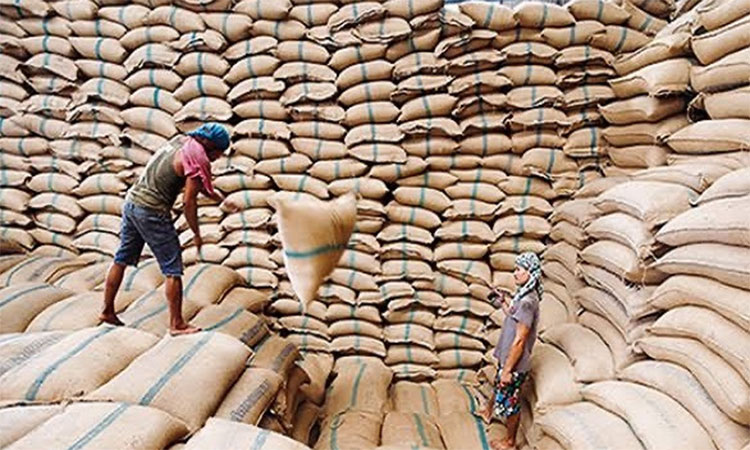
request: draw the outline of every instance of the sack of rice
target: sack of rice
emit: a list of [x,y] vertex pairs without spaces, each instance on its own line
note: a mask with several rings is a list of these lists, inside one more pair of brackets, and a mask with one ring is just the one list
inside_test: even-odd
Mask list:
[[[219,333],[201,333],[193,335],[176,337],[165,337],[158,344],[138,358],[109,382],[86,397],[91,400],[102,399],[110,400],[115,399],[143,405],[154,405],[185,421],[192,430],[199,428],[211,413],[215,410],[223,396],[242,371],[250,352],[244,345],[232,338]],[[190,395],[198,386],[208,394],[199,398]],[[190,402],[185,403],[184,398],[192,398]]]
[[220,418],[209,418],[205,426],[184,445],[185,450],[197,450],[207,448],[212,448],[218,450],[229,450],[249,443],[258,450],[302,450],[308,447],[283,435],[272,431],[254,426]]
[[[156,338],[147,333],[122,327],[118,328],[105,326],[103,327],[85,329],[70,335],[39,353],[25,364],[4,375],[0,396],[4,400],[12,400],[18,402],[53,402],[70,399],[90,392],[105,383],[122,370],[132,361],[156,342]],[[102,357],[101,352],[107,348],[111,349]],[[118,345],[114,344],[123,341]]]
[[135,442],[151,448],[165,448],[188,434],[184,423],[159,409],[124,403],[97,403],[77,403],[65,407],[64,411],[52,417],[13,443],[11,447],[17,449],[64,447],[90,445],[94,447],[107,448],[122,446],[124,442]]

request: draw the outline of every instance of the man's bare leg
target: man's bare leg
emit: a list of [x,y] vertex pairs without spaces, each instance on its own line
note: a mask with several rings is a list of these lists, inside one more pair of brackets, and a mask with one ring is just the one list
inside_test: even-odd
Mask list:
[[169,307],[170,319],[170,334],[174,336],[178,335],[194,333],[200,331],[200,328],[194,327],[185,322],[182,315],[182,284],[181,277],[168,276],[165,283],[166,295]]
[[105,284],[104,303],[102,311],[99,318],[102,322],[117,326],[121,326],[125,324],[116,316],[115,305],[114,305],[116,296],[122,281],[126,266],[118,263],[113,263],[109,269]]

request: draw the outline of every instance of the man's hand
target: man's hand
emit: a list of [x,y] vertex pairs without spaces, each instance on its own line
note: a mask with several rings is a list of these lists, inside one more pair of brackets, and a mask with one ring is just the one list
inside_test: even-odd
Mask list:
[[222,210],[227,211],[225,212],[235,213],[241,210],[242,209],[241,205],[234,201],[229,199],[225,199],[220,206]]
[[505,386],[511,384],[512,380],[512,375],[511,373],[504,370],[501,373],[500,382],[501,386]]
[[202,245],[203,244],[201,236],[199,234],[195,234],[193,238],[194,245],[196,246],[198,252],[200,252]]

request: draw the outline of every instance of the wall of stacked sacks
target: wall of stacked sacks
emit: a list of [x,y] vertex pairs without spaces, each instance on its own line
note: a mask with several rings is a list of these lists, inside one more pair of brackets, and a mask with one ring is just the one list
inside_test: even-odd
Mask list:
[[[102,403],[0,409],[23,425],[10,434],[20,447],[41,446],[54,429],[78,446],[131,433],[159,448],[192,436],[186,446],[236,446],[226,435],[276,448],[296,445],[249,425],[284,433],[314,448],[389,447],[409,442],[428,448],[485,448],[505,431],[498,423],[487,427],[474,414],[494,378],[493,349],[503,317],[486,301],[490,284],[512,289],[514,256],[523,251],[543,252],[546,291],[521,434],[530,448],[671,446],[741,448],[748,443],[747,311],[747,176],[750,118],[744,100],[749,79],[746,0],[692,2],[575,0],[564,6],[523,1],[512,9],[494,3],[393,0],[386,2],[228,1],[55,1],[24,0],[0,5],[0,245],[2,333],[1,350],[9,384],[3,402],[57,402],[79,396]],[[204,198],[198,211],[204,244],[198,253],[184,218],[177,219],[186,265],[184,314],[194,323],[219,334],[164,340],[168,315],[157,265],[149,259],[127,276],[116,307],[131,331],[96,327],[104,273],[116,249],[123,196],[152,153],[172,137],[207,120],[222,122],[232,130],[231,153],[214,164],[215,186],[244,208],[234,215]],[[306,310],[296,299],[285,274],[271,206],[273,196],[333,198],[351,190],[359,192],[357,229],[336,270]],[[68,366],[77,383],[38,398],[40,375],[76,348],[74,361],[102,336],[121,333],[144,343],[92,375],[84,359]],[[157,418],[153,431],[128,428],[91,437],[88,428],[130,413]],[[189,362],[210,351],[225,350],[210,371]],[[212,382],[190,408],[175,401]],[[173,361],[189,374],[176,377],[163,360]]]

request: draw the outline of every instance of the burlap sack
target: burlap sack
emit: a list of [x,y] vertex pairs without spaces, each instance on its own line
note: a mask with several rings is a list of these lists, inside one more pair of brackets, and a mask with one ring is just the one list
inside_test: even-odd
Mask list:
[[562,324],[545,331],[543,340],[559,347],[567,354],[573,363],[577,381],[590,382],[599,380],[610,379],[613,373],[613,363],[610,351],[599,337],[589,329],[574,324]]
[[742,49],[750,44],[748,40],[748,31],[750,31],[750,21],[746,17],[730,23],[723,27],[701,35],[694,37],[691,42],[691,47],[698,60],[704,65],[709,65],[727,55]]
[[[682,404],[704,427],[718,447],[739,447],[749,438],[747,429],[734,422],[718,409],[703,387],[689,371],[682,367],[672,363],[657,361],[644,361],[632,365],[621,372],[622,379],[648,386],[667,394]],[[693,393],[702,395],[690,395]]]
[[[588,402],[579,402],[564,407],[541,416],[537,422],[542,431],[560,443],[560,448],[584,448],[589,446],[592,441],[615,448],[630,448],[641,444],[636,435],[622,418],[615,414]],[[596,436],[592,436],[588,424],[595,424]]]
[[699,243],[682,246],[672,250],[657,261],[653,266],[657,269],[670,274],[689,274],[705,276],[742,289],[750,289],[750,280],[747,276],[748,259],[750,255],[746,247],[738,247],[722,244]]
[[661,242],[674,247],[693,243],[708,242],[714,242],[748,247],[748,234],[746,217],[748,213],[748,199],[744,197],[733,199],[718,200],[687,211],[669,222],[660,231],[655,237]]
[[[652,389],[631,383],[612,381],[608,381],[591,385],[583,390],[584,398],[624,418],[630,425],[639,440],[657,446],[667,442],[683,442],[687,445],[696,445],[708,448],[714,448],[713,442],[696,420],[678,403],[666,395]],[[666,433],[662,427],[670,426],[671,433]]]
[[187,442],[184,449],[200,449],[209,447],[219,449],[230,449],[249,442],[258,449],[301,450],[307,447],[279,433],[247,424],[237,423],[236,421],[219,418],[210,418],[202,429]]
[[[594,204],[603,211],[608,213],[617,211],[629,214],[645,222],[651,227],[664,223],[689,208],[689,203],[691,199],[696,197],[694,191],[682,186],[660,182],[633,181],[618,185],[610,189],[596,199]],[[649,192],[648,196],[640,196],[640,200],[635,200],[626,192]]]
[[[3,399],[25,402],[54,401],[66,400],[93,391],[126,367],[135,358],[150,347],[156,342],[156,338],[140,331],[105,326],[98,328],[87,329],[74,333],[38,354],[33,360],[11,373],[6,374],[0,394]],[[116,350],[109,351],[103,359],[100,354],[103,349],[111,347],[122,339],[126,344],[116,346]],[[91,368],[92,358],[96,359],[99,363],[96,368]]]
[[702,204],[720,199],[739,197],[750,193],[750,186],[746,185],[748,180],[747,175],[750,174],[750,169],[740,169],[725,175],[710,186],[699,198],[697,203]]
[[593,36],[590,41],[591,45],[608,50],[615,54],[631,52],[639,49],[644,45],[650,42],[651,37],[639,31],[630,28],[626,26],[608,25],[603,33],[599,33]]
[[713,92],[725,90],[745,84],[748,78],[748,74],[750,67],[747,62],[750,50],[746,48],[730,54],[722,58],[707,66],[701,67],[694,67],[690,76],[690,84],[693,89],[698,92]]
[[[231,384],[239,375],[250,352],[246,347],[232,338],[219,333],[202,333],[193,335],[173,338],[167,337],[154,347],[139,357],[127,368],[109,382],[89,395],[88,399],[112,399],[117,398],[126,401],[157,406],[184,420],[193,429],[197,429],[218,405],[220,400]],[[193,390],[201,386],[207,391],[215,394],[202,399],[194,398],[188,405],[183,402],[187,391]],[[217,379],[217,373],[223,374]]]
[[675,133],[667,139],[667,144],[675,151],[681,153],[697,154],[744,150],[750,148],[750,135],[747,131],[747,126],[750,121],[739,119],[727,119],[723,120],[711,120],[698,122]]
[[734,420],[747,426],[748,420],[748,385],[736,371],[719,356],[711,351],[700,342],[689,338],[671,337],[647,337],[637,341],[637,346],[652,358],[675,363],[688,369],[698,380],[703,386],[720,409]]
[[[8,320],[3,320],[2,333],[22,332],[35,316],[51,305],[71,295],[71,291],[44,284],[24,284],[15,282],[12,287],[7,287],[0,291],[0,298],[4,299],[0,303],[0,309]],[[6,279],[13,274],[3,274]]]
[[314,448],[318,450],[332,450],[338,448],[373,448],[377,446],[380,440],[380,431],[383,419],[382,413],[374,413],[362,411],[350,411],[329,416],[321,423],[321,432],[317,443]]
[[11,447],[17,449],[45,448],[78,445],[90,445],[103,448],[115,446],[122,446],[124,442],[137,442],[150,447],[167,447],[187,434],[185,424],[159,409],[121,403],[80,403],[67,406],[64,411],[52,417],[18,440]]
[[[325,220],[317,234],[330,234],[331,230],[335,230],[335,235],[312,237],[308,235],[303,240],[299,240],[289,227],[300,220],[295,220],[295,214],[301,218],[300,214],[305,215],[305,207],[319,208],[323,205],[313,203],[291,202],[279,201],[275,206],[279,215],[279,225],[283,243],[285,248],[284,257],[289,276],[296,293],[305,304],[309,303],[323,280],[332,270],[341,256],[345,244],[339,241],[347,241],[353,228],[356,210],[353,196],[345,196],[331,204],[333,215]],[[311,271],[309,264],[299,264],[302,259],[313,258],[314,267]],[[309,252],[312,247],[326,249]],[[338,226],[336,221],[342,221]],[[331,239],[336,242],[331,245]],[[301,247],[310,247],[306,249]]]
[[391,381],[392,373],[383,363],[375,360],[368,360],[362,363],[354,362],[348,363],[345,371],[340,371],[331,384],[324,408],[325,414],[331,416],[345,412],[349,410],[363,411],[380,414],[384,411],[386,404],[388,387]]

